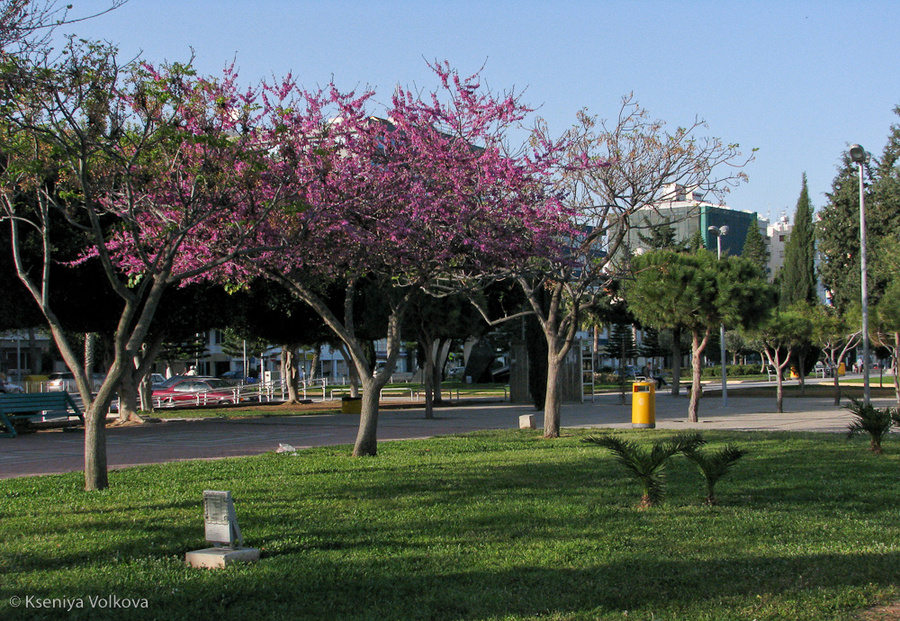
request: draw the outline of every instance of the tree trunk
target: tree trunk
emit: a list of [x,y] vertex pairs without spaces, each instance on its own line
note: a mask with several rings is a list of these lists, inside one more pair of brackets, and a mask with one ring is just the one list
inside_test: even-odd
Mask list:
[[84,455],[85,473],[85,491],[95,491],[109,488],[107,462],[106,439],[105,431],[107,414],[113,394],[114,387],[118,386],[121,380],[122,372],[118,364],[114,363],[109,372],[107,379],[101,387],[96,396],[84,412],[85,422]]
[[434,419],[434,395],[435,391],[434,382],[434,372],[435,364],[429,348],[427,351],[424,370],[425,412],[425,419]]
[[85,481],[85,490],[92,491],[106,489],[109,485],[108,480],[105,429],[106,411],[99,411],[97,401],[84,411],[85,423],[84,446]]
[[152,392],[152,386],[149,376],[149,372],[161,349],[164,338],[163,334],[158,334],[148,343],[144,343],[133,358],[133,363],[124,373],[118,385],[119,401],[119,412],[118,421],[122,423],[127,422],[134,422],[143,423],[144,419],[140,416],[139,411],[153,411]]
[[680,396],[681,371],[681,364],[682,360],[681,349],[681,327],[675,327],[673,331],[672,360],[673,379],[671,396]]
[[555,353],[556,345],[554,342],[548,353],[547,366],[547,386],[543,413],[544,429],[543,438],[558,438],[560,434],[561,407],[560,382],[560,366],[559,356]]
[[896,400],[898,409],[900,406],[900,332],[894,332],[894,346],[892,352],[893,374]]
[[435,343],[435,361],[432,380],[434,405],[443,403],[442,391],[443,371],[449,352],[452,343],[452,339],[438,339]]
[[386,374],[383,370],[374,377],[362,377],[362,394],[360,424],[352,455],[356,457],[377,455],[377,428],[379,409],[380,390],[385,386],[394,368],[394,364],[389,364],[390,369]]
[[543,414],[544,438],[558,438],[560,434],[561,404],[560,382],[561,378],[561,365],[567,351],[565,342],[560,340],[553,329],[544,331],[548,347],[547,360],[547,370],[546,391]]
[[839,378],[838,368],[836,365],[833,369],[833,374],[834,396],[834,405],[838,407],[841,403],[841,388]]
[[377,427],[380,391],[388,382],[395,369],[401,343],[400,326],[402,319],[403,307],[393,309],[388,319],[388,326],[386,342],[387,348],[387,356],[385,367],[375,374],[366,361],[361,343],[357,338],[353,344],[347,343],[362,381],[362,396],[360,425],[353,451],[353,457],[377,455]]
[[797,356],[797,363],[799,379],[799,397],[805,397],[805,377],[806,375],[805,362],[807,351],[807,347],[802,347]]
[[423,371],[423,381],[425,396],[425,419],[434,419],[434,377],[435,359],[437,346],[436,339],[425,334],[419,344],[424,352],[425,360],[425,365]]
[[86,333],[84,336],[84,365],[90,387],[93,387],[93,377],[95,361],[95,353],[96,333]]
[[[316,379],[318,377],[321,364],[321,345],[317,344],[314,348],[313,352],[313,356],[311,362],[311,366],[309,375],[309,379],[312,380]],[[348,367],[349,365],[349,359],[348,361]]]
[[152,382],[149,374],[145,374],[138,385],[138,393],[141,411],[148,412],[154,412],[154,406],[152,394]]
[[299,390],[299,364],[298,345],[294,344],[284,344],[281,349],[284,380],[287,387],[288,397],[287,402],[290,404],[299,404],[301,401]]
[[698,413],[699,401],[702,395],[701,378],[702,369],[701,364],[702,353],[708,341],[711,331],[708,327],[702,337],[698,330],[692,330],[692,351],[691,355],[692,371],[692,386],[689,404],[689,421],[693,423],[698,423]]
[[119,405],[118,421],[121,423],[127,422],[138,418],[139,400],[138,386],[135,381],[135,374],[127,371],[122,377],[118,387]]
[[782,368],[776,366],[776,409],[778,413],[783,413],[783,402],[784,398],[783,389]]
[[340,341],[337,346],[343,358],[346,362],[348,369],[348,377],[350,385],[350,396],[357,399],[360,395],[360,377],[356,366],[350,354],[347,345]]
[[780,348],[767,345],[764,350],[765,356],[769,363],[774,369],[776,373],[776,408],[778,413],[783,413],[783,373],[785,369],[789,364],[791,356],[790,349],[786,354],[783,363],[780,357]]

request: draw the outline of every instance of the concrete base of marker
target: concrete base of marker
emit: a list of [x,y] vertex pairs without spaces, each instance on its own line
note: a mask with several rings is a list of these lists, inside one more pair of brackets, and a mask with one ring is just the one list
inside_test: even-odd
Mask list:
[[186,554],[186,563],[192,567],[203,568],[222,568],[234,563],[246,563],[257,562],[260,557],[260,550],[255,548],[243,548],[211,548],[193,551]]
[[519,417],[519,429],[535,429],[535,420],[534,415],[523,415]]
[[632,424],[632,428],[637,428],[652,429],[656,428],[655,422],[649,422],[637,423],[633,422]]

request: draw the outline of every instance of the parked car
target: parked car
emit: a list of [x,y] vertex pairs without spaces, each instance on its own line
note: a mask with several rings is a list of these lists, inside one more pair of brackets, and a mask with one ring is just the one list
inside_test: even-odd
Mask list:
[[188,376],[182,375],[174,375],[167,379],[164,378],[161,382],[157,384],[154,380],[153,385],[153,390],[168,388],[174,385],[180,381],[188,378]]
[[24,388],[16,384],[12,383],[7,380],[0,380],[0,392],[7,393],[25,393]]
[[624,375],[625,378],[633,378],[641,374],[641,370],[636,366],[632,365],[628,365],[623,368],[617,368],[613,371],[614,375],[618,377]]
[[220,377],[234,385],[245,384],[252,384],[258,382],[258,378],[252,377],[244,377],[243,371],[237,370],[239,371],[230,371],[223,373]]
[[[64,371],[60,372],[54,372],[49,375],[47,386],[48,391],[58,391],[77,392],[78,388],[73,373],[69,371]],[[94,374],[92,378],[92,391],[98,391],[105,378],[104,374]]]
[[152,393],[154,400],[158,400],[161,406],[166,406],[198,404],[214,404],[235,403],[239,401],[236,391],[227,381],[218,378],[189,376],[177,376],[165,381],[166,387],[154,389]]

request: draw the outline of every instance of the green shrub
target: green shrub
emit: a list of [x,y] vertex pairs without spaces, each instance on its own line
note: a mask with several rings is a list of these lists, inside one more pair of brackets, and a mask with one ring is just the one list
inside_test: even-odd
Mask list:
[[895,420],[900,420],[900,412],[891,408],[877,408],[868,403],[862,402],[851,398],[851,403],[847,407],[856,418],[847,428],[848,439],[859,433],[867,433],[870,438],[870,450],[878,455],[883,452],[882,445],[883,438],[890,432]]

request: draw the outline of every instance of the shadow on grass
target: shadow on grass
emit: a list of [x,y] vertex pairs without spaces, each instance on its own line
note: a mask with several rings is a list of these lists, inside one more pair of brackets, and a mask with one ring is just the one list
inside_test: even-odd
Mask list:
[[[806,597],[828,597],[846,587],[888,587],[900,581],[900,555],[893,553],[744,558],[707,562],[671,561],[637,558],[607,564],[599,563],[580,569],[525,565],[501,571],[447,567],[445,571],[435,571],[425,556],[407,559],[403,565],[374,558],[367,562],[331,563],[264,558],[260,565],[219,571],[188,571],[175,589],[166,583],[159,589],[140,589],[141,596],[149,599],[149,610],[129,611],[128,619],[216,619],[433,619],[437,620],[557,617],[592,619],[608,614],[619,618],[627,610],[635,618],[650,618],[651,613],[689,618],[727,610],[731,618],[805,618],[802,611],[792,609]],[[121,618],[121,610],[94,610],[90,619]],[[95,591],[91,585],[84,583],[82,597]],[[762,605],[772,606],[767,615],[756,610]]]

